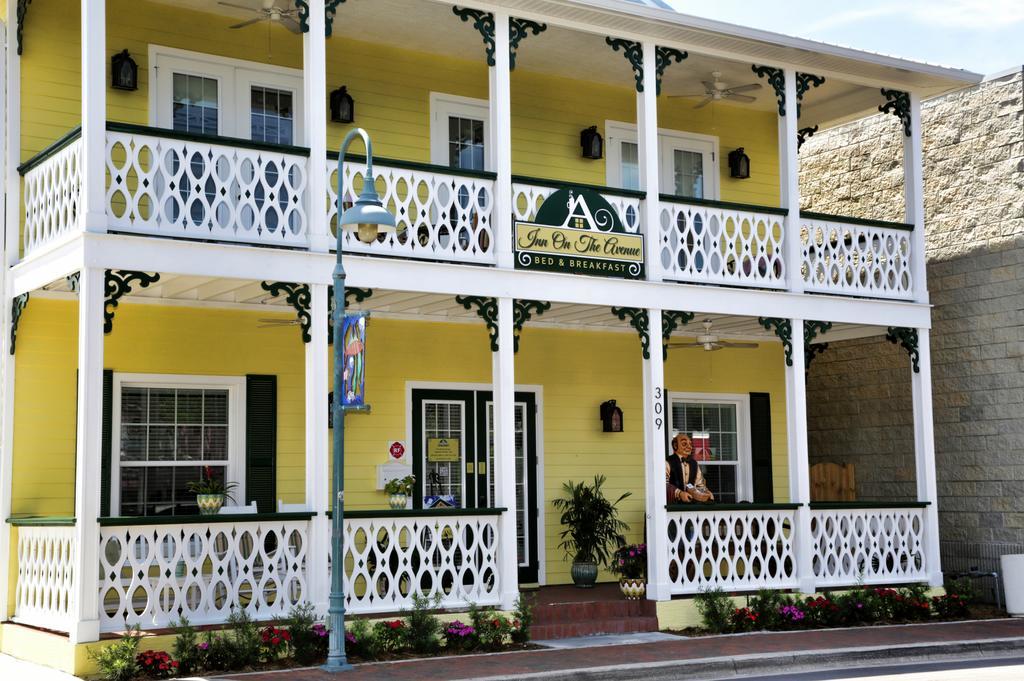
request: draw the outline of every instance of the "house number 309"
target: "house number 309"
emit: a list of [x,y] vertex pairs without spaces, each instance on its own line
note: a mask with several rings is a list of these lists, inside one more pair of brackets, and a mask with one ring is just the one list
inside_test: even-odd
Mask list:
[[654,390],[654,404],[653,408],[654,418],[654,422],[656,430],[660,430],[663,426],[664,422],[662,417],[664,409],[663,398],[663,391],[661,387],[656,387]]

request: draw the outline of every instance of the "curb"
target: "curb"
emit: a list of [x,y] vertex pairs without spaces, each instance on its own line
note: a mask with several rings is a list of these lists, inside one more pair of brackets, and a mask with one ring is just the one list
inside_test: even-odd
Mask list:
[[464,678],[452,681],[485,681],[547,679],[575,679],[591,681],[619,681],[629,679],[643,679],[647,681],[662,679],[678,679],[685,675],[692,678],[713,679],[725,679],[756,675],[773,675],[799,672],[832,670],[864,664],[876,666],[880,663],[899,664],[971,659],[986,659],[1024,652],[1024,637],[1013,637],[955,642],[927,643],[829,649],[728,656],[689,660],[675,660],[559,670],[523,674]]

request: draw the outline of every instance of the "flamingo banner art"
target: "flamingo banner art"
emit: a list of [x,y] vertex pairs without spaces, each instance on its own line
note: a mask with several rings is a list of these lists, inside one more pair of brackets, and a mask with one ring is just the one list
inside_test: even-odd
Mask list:
[[366,352],[366,332],[368,317],[366,313],[345,314],[342,331],[345,365],[343,379],[343,408],[355,410],[368,408],[365,400]]

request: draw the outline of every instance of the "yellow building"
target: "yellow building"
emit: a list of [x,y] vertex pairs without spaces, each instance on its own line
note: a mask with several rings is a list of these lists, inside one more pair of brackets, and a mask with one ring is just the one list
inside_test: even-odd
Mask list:
[[[572,583],[554,501],[565,483],[605,476],[608,497],[631,493],[620,505],[628,540],[649,546],[648,595],[671,622],[673,603],[708,586],[741,593],[764,586],[806,591],[855,583],[939,582],[919,125],[920,99],[977,82],[976,75],[679,15],[654,0],[495,0],[470,9],[440,0],[247,2],[237,9],[209,0],[38,0],[6,3],[5,212],[0,512],[9,523],[0,536],[4,652],[25,653],[34,628],[57,632],[64,646],[86,644],[131,625],[160,630],[179,618],[216,625],[238,606],[267,621],[306,600],[327,611],[331,545],[330,300],[340,184],[344,211],[366,187],[365,157],[350,154],[339,171],[338,144],[357,125],[373,137],[374,186],[400,229],[365,241],[343,233],[347,311],[368,313],[365,337],[344,335],[354,400],[371,408],[347,411],[344,468],[346,609],[354,615],[400,611],[415,593],[440,594],[443,609],[512,604],[520,588]],[[823,342],[876,334],[881,328],[908,350],[915,398],[918,499],[884,508],[811,502],[803,374]],[[906,221],[895,223],[799,212],[798,147],[808,134],[884,107],[905,133]],[[670,436],[693,435],[715,504],[678,504],[667,498],[664,469]],[[216,515],[200,516],[191,483],[206,475],[235,485],[231,501]],[[408,500],[390,500],[383,483],[411,473],[417,480]],[[70,648],[54,665],[78,669],[82,656]]]

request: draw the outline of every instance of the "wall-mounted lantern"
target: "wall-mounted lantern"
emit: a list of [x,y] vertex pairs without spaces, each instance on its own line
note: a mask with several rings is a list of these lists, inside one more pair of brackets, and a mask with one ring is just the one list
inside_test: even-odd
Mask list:
[[728,156],[728,161],[731,177],[735,179],[746,179],[750,177],[750,159],[744,152],[744,148],[740,147],[730,152]]
[[592,126],[581,131],[580,139],[581,137],[582,154],[583,158],[598,160],[603,157],[603,139],[599,133],[596,126]]
[[111,86],[115,89],[130,91],[134,91],[138,89],[138,68],[137,64],[131,57],[127,49],[125,49],[113,56],[111,60]]
[[600,405],[600,415],[603,425],[603,432],[623,432],[623,412],[616,404],[616,400],[608,400]]
[[354,122],[354,99],[348,94],[346,85],[341,87],[331,92],[330,97],[330,102],[331,118],[332,122],[346,124]]

